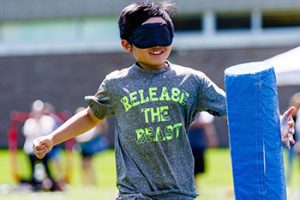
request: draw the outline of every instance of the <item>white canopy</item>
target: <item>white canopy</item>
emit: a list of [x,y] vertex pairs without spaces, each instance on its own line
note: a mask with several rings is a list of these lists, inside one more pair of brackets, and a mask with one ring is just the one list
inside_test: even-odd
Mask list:
[[277,85],[279,86],[296,85],[300,85],[300,46],[298,47],[283,53],[270,58],[265,60],[264,61],[271,64],[274,67],[277,79]]

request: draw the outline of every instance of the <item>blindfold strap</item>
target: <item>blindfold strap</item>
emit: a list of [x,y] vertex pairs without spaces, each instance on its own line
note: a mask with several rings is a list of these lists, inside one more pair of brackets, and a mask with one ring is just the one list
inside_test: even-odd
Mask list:
[[136,47],[141,48],[150,48],[156,46],[168,46],[172,44],[173,38],[173,32],[169,25],[160,23],[149,23],[142,25],[136,29],[133,33],[132,38],[132,42]]

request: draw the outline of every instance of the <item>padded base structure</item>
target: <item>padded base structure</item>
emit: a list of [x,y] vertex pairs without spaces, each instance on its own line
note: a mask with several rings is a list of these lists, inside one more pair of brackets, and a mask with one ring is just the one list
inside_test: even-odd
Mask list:
[[263,62],[241,64],[225,69],[225,79],[227,99],[228,123],[233,175],[235,196],[236,200],[286,200],[286,188],[280,131],[280,120],[277,90],[275,73],[273,67]]

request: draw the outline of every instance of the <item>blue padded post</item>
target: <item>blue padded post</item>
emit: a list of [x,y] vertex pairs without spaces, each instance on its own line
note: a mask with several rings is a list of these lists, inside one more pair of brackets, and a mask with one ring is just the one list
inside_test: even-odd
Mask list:
[[230,144],[235,196],[236,200],[286,200],[286,185],[285,181],[281,139],[280,130],[280,120],[276,81],[274,69],[269,64],[262,62],[252,62],[238,65],[225,69],[225,79],[227,99],[228,121]]

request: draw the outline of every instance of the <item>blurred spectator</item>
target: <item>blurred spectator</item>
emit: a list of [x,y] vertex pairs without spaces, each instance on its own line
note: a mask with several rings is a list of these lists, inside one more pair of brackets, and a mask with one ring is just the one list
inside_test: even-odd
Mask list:
[[[82,178],[83,184],[87,186],[96,186],[97,182],[96,181],[96,175],[93,164],[93,159],[96,154],[108,148],[108,144],[109,144],[107,139],[105,136],[108,130],[108,123],[106,119],[104,119],[99,125],[85,133],[80,135],[75,138],[78,143],[79,148],[81,156],[81,160]],[[80,107],[76,110],[76,113],[86,108]]]
[[33,102],[31,109],[30,117],[25,121],[23,129],[23,133],[25,137],[24,152],[28,155],[30,163],[30,182],[35,190],[46,189],[55,190],[55,183],[49,168],[49,155],[45,156],[44,158],[40,160],[35,157],[33,150],[33,140],[40,136],[49,134],[53,129],[56,123],[54,119],[49,116],[44,114],[44,104],[41,100],[37,100]]
[[198,113],[194,121],[190,124],[188,135],[192,150],[195,162],[194,170],[194,174],[196,186],[196,190],[198,190],[199,186],[198,180],[200,175],[204,173],[206,170],[206,165],[205,152],[208,146],[209,147],[215,147],[218,145],[218,141],[214,125],[213,124],[214,117],[208,113],[206,112],[201,112],[199,113]]
[[[63,144],[61,144],[53,147],[51,151],[48,154],[48,158],[51,163],[53,166],[54,171],[53,175],[57,184],[57,189],[62,190],[63,187],[65,183],[64,178],[63,169],[61,161],[60,152],[62,145]],[[58,128],[63,122],[63,120],[56,115],[55,112],[55,107],[51,104],[48,102],[44,102],[43,113],[45,115],[52,118],[54,121],[53,126],[50,132],[51,132]]]

